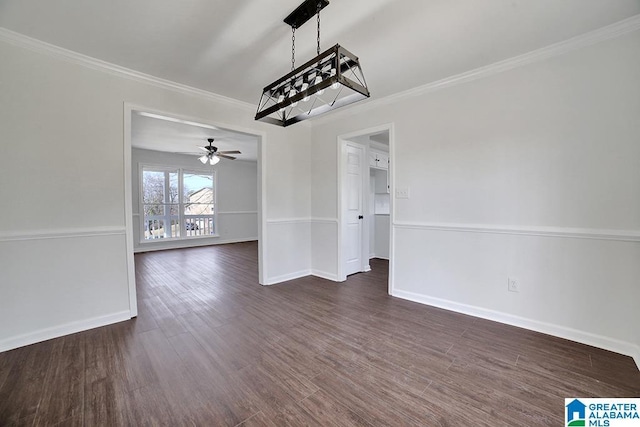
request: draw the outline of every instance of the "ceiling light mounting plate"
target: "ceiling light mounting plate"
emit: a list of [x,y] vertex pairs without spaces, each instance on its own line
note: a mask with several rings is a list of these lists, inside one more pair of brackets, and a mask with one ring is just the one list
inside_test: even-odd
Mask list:
[[301,4],[290,14],[283,21],[288,25],[294,28],[299,28],[321,10],[329,4],[329,0],[306,0]]

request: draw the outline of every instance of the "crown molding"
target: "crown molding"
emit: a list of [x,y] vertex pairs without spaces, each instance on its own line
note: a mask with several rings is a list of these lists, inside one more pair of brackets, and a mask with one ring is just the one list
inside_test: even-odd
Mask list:
[[615,23],[563,41],[510,58],[442,79],[378,99],[371,99],[352,106],[348,109],[338,109],[309,121],[315,126],[364,112],[403,100],[495,75],[509,70],[563,55],[569,52],[622,36],[631,32],[640,30],[640,13]]
[[147,84],[160,88],[219,102],[230,104],[241,109],[254,112],[256,107],[252,104],[179,83],[140,72],[101,60],[76,52],[0,27],[0,41],[39,53],[48,55],[61,60],[95,70]]
[[[340,109],[308,121],[309,126],[318,125],[410,98],[487,77],[509,70],[565,54],[571,51],[609,40],[640,29],[640,14],[638,14],[602,28],[517,56],[439,80],[382,98],[365,101],[346,110]],[[32,51],[49,55],[75,64],[121,77],[186,94],[229,104],[248,111],[255,111],[255,105],[245,102],[126,68],[60,47],[23,35],[0,26],[0,40]]]

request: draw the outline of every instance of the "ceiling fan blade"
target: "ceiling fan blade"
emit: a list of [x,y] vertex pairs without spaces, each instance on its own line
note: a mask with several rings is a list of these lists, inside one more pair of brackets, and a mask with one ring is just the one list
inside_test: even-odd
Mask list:
[[236,158],[237,157],[230,156],[223,154],[218,153],[216,154],[218,157],[227,158],[225,159],[235,160]]
[[233,150],[229,151],[217,151],[218,154],[243,154],[239,151],[237,150]]

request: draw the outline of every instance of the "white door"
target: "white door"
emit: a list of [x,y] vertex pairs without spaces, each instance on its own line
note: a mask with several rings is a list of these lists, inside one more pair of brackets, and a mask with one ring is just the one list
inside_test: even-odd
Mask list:
[[363,175],[364,147],[356,144],[347,143],[345,160],[346,164],[345,170],[346,174],[343,181],[343,203],[345,230],[343,238],[344,274],[347,275],[362,271],[363,265],[362,259],[363,217],[364,213],[363,200]]

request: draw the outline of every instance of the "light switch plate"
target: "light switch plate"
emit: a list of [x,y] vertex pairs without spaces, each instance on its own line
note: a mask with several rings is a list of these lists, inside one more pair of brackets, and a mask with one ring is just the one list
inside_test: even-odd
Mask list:
[[400,188],[396,188],[395,195],[396,195],[396,199],[409,199],[410,192],[408,187],[398,187]]

